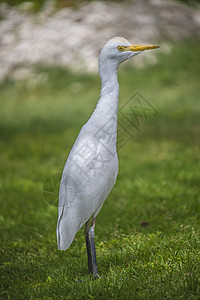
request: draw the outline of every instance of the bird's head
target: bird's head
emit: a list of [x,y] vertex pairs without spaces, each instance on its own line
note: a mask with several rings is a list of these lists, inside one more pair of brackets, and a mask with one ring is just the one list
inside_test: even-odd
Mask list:
[[149,50],[159,48],[159,46],[153,45],[131,45],[131,43],[124,38],[122,37],[114,37],[108,41],[102,49],[100,53],[99,60],[99,64],[107,64],[112,65],[118,67],[120,63],[144,51],[145,50]]

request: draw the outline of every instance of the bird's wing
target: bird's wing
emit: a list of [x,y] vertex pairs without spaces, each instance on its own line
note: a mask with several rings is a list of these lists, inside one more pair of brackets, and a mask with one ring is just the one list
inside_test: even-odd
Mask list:
[[66,250],[71,244],[77,232],[96,211],[100,208],[110,192],[116,180],[118,169],[118,165],[117,154],[111,153],[95,139],[91,136],[83,137],[80,135],[77,139],[69,155],[62,174],[59,195],[59,202],[57,230],[57,234],[58,248],[61,250]]

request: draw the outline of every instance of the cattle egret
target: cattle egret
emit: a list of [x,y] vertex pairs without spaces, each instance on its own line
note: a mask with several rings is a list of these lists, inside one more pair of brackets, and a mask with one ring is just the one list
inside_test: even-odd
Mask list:
[[[68,157],[63,171],[60,185],[57,230],[57,241],[59,250],[66,250],[71,245],[78,230],[85,224],[85,236],[89,270],[96,279],[98,275],[94,238],[94,231],[96,218],[105,200],[111,191],[116,181],[118,170],[118,159],[116,147],[117,135],[117,116],[118,108],[119,86],[117,76],[117,71],[120,63],[146,50],[158,48],[160,46],[150,45],[132,45],[125,39],[121,37],[115,37],[108,41],[101,51],[99,57],[99,72],[102,84],[100,98],[96,107],[90,118],[82,128],[72,148]],[[91,226],[90,224],[91,217],[92,219]]]

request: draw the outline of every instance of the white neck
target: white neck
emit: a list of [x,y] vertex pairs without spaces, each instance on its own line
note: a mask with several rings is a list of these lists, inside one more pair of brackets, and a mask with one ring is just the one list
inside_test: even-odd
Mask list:
[[88,125],[90,124],[89,128],[91,128],[92,132],[96,132],[95,137],[100,139],[103,144],[108,148],[111,153],[116,153],[117,131],[117,118],[118,106],[119,90],[119,86],[117,76],[117,71],[118,67],[111,64],[102,63],[104,64],[99,64],[99,73],[101,78],[102,84],[100,98],[95,109],[93,113],[88,121]]
[[101,60],[99,63],[99,73],[101,80],[102,84],[101,89],[100,98],[97,104],[96,108],[94,112],[95,115],[98,114],[98,117],[103,119],[105,123],[109,119],[113,117],[117,119],[118,106],[119,92],[119,86],[118,82],[117,73],[118,65],[109,63],[111,64],[101,63]]

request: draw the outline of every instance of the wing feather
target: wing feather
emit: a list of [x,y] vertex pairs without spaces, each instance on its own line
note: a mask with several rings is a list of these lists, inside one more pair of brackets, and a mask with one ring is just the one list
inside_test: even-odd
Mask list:
[[71,245],[77,232],[95,213],[97,215],[101,207],[111,190],[116,180],[118,169],[118,163],[117,154],[110,152],[92,137],[82,138],[79,135],[69,155],[63,171],[60,187],[59,196],[58,221],[57,226],[57,235],[58,249],[65,250]]

